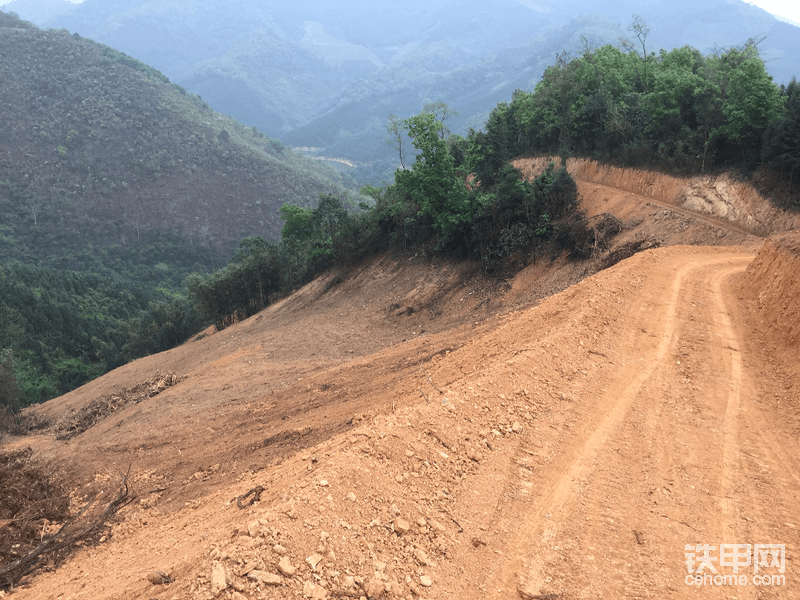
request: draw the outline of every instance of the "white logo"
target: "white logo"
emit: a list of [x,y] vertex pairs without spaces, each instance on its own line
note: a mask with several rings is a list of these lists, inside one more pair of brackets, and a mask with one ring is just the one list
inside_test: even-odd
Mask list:
[[[686,585],[751,585],[762,586],[785,585],[785,544],[722,544],[718,546],[709,544],[685,544],[685,562],[688,574],[685,578]],[[753,576],[749,577],[745,571],[749,571],[752,567]]]

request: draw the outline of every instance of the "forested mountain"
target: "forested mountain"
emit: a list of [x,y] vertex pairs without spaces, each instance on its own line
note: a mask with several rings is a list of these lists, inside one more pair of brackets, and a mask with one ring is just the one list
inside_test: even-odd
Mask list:
[[[284,203],[316,205],[320,193],[347,194],[337,174],[321,163],[296,154],[278,141],[218,113],[150,67],[114,49],[62,30],[43,30],[0,11],[0,325],[0,349],[14,354],[0,354],[0,370],[13,361],[25,401],[46,399],[139,355],[172,347],[199,325],[186,301],[183,279],[190,273],[206,273],[227,262],[243,237],[258,235],[276,240],[283,224],[277,212]],[[0,401],[5,389],[0,375]]]
[[5,17],[0,32],[0,78],[0,173],[3,221],[6,229],[0,248],[2,257],[39,261],[73,269],[81,259],[67,256],[90,247],[135,247],[160,236],[176,236],[189,247],[210,248],[226,261],[242,237],[255,234],[276,238],[281,230],[277,211],[284,202],[312,204],[321,192],[341,191],[342,187],[331,182],[337,175],[319,163],[294,154],[281,143],[213,111],[197,97],[188,94],[157,71],[113,49],[62,31],[42,31]]
[[[385,118],[393,113],[405,118],[418,112],[425,101],[444,101],[460,114],[450,122],[452,130],[464,132],[468,126],[480,127],[496,103],[517,89],[530,90],[559,51],[580,54],[585,39],[593,49],[631,35],[627,28],[635,12],[651,25],[647,51],[691,45],[702,52],[739,45],[752,37],[765,37],[759,50],[776,82],[788,84],[800,60],[800,28],[779,21],[761,9],[737,0],[632,2],[495,0],[491,2],[438,0],[324,2],[320,0],[301,0],[290,3],[220,0],[155,3],[143,0],[85,0],[78,8],[48,23],[102,41],[154,66],[219,110],[281,139],[286,145],[318,148],[318,153],[368,163],[393,160],[391,152],[383,146]],[[379,164],[374,164],[374,178],[386,170]],[[369,167],[361,175],[369,180]]]

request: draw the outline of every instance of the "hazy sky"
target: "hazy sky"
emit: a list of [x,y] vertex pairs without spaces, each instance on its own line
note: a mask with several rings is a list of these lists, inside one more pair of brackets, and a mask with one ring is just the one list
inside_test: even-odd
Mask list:
[[800,25],[800,3],[796,0],[758,0],[749,2],[754,4],[775,15],[783,17],[792,20],[796,24]]
[[[800,1],[796,0],[744,0],[750,3],[759,6],[771,13],[788,19],[800,26]],[[12,0],[0,0],[0,6],[6,4]],[[83,0],[69,0],[74,3],[79,3]],[[525,4],[524,0],[520,3]]]

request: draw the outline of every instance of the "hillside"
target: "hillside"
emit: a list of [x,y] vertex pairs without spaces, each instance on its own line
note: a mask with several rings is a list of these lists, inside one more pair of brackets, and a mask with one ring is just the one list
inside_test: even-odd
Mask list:
[[0,257],[70,269],[97,271],[96,254],[101,248],[117,254],[120,267],[134,271],[143,261],[135,255],[152,245],[160,250],[147,257],[150,262],[205,270],[225,263],[242,238],[254,234],[276,239],[282,226],[276,210],[285,202],[311,206],[321,192],[343,192],[344,188],[334,171],[289,151],[281,143],[216,112],[153,69],[113,49],[63,31],[41,31],[0,13],[0,77],[0,193],[3,229]]
[[[761,215],[764,201],[752,190],[722,178],[686,180],[574,161],[583,207],[589,215],[611,212],[624,224],[620,235],[590,261],[537,260],[506,281],[488,278],[466,265],[409,256],[371,260],[330,286],[331,272],[259,314],[219,332],[209,332],[173,350],[133,362],[63,397],[27,410],[45,427],[31,436],[4,439],[5,452],[31,447],[35,461],[67,476],[75,508],[94,491],[114,491],[126,471],[137,495],[113,526],[52,572],[42,572],[12,592],[19,599],[74,595],[96,598],[270,598],[347,596],[444,598],[581,597],[637,598],[645,590],[659,596],[692,597],[682,553],[685,544],[776,540],[792,555],[798,544],[797,466],[798,405],[795,352],[797,233],[770,238],[746,216]],[[695,213],[700,198],[725,200],[731,214]],[[771,232],[796,227],[795,216],[772,212]],[[145,383],[160,394],[126,402],[133,387]],[[792,597],[789,559],[785,588],[764,590]],[[98,411],[105,401],[117,408],[104,419]]]

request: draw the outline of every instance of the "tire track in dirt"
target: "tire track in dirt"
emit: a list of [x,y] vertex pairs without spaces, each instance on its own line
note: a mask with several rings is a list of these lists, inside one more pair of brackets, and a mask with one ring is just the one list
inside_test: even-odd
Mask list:
[[[576,434],[571,448],[562,455],[569,460],[553,462],[551,478],[554,482],[532,509],[528,511],[507,548],[506,554],[513,558],[501,564],[487,587],[495,598],[507,597],[510,590],[517,589],[522,597],[547,593],[543,567],[551,561],[555,552],[558,528],[569,518],[573,504],[579,493],[576,489],[582,481],[589,479],[596,468],[597,455],[613,433],[619,429],[634,401],[643,391],[656,370],[664,367],[668,352],[673,344],[678,325],[677,314],[685,289],[685,278],[699,271],[730,259],[729,257],[710,256],[684,264],[673,274],[668,289],[668,298],[658,311],[665,317],[657,321],[652,320],[652,305],[657,305],[660,291],[657,287],[640,296],[635,310],[629,312],[636,315],[635,320],[642,326],[630,328],[627,341],[622,346],[627,349],[626,364],[613,375],[618,384],[610,386],[598,400],[594,419],[589,420],[599,424],[592,430],[586,432],[588,437]],[[743,270],[750,257],[744,257],[733,270]],[[659,327],[654,339],[652,329]]]
[[738,469],[739,458],[738,422],[741,409],[742,373],[742,364],[739,341],[731,322],[728,308],[723,298],[722,282],[738,269],[729,268],[716,272],[710,283],[710,289],[716,309],[715,321],[712,325],[713,336],[721,339],[719,345],[714,344],[717,350],[717,361],[721,363],[721,370],[728,374],[727,398],[725,402],[726,408],[723,429],[723,457],[721,479],[722,495],[720,499],[720,506],[722,513],[722,540],[733,540],[736,536],[736,512],[734,504],[734,474]]

